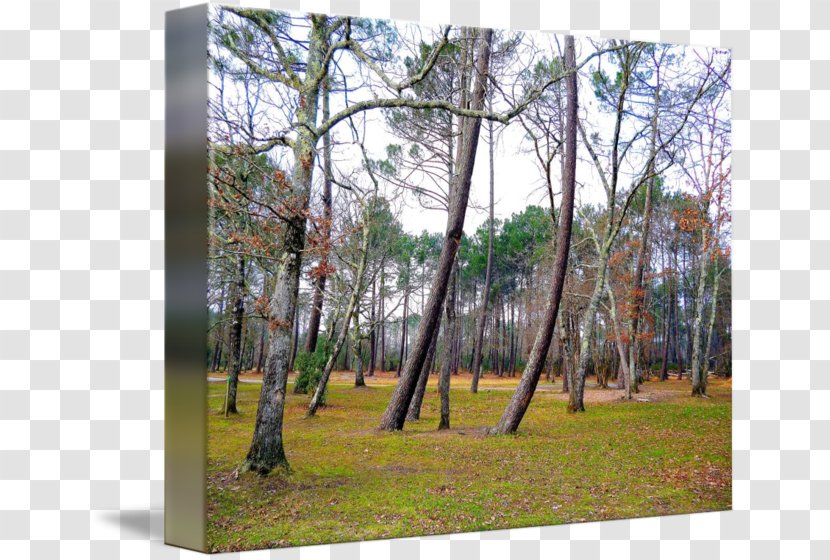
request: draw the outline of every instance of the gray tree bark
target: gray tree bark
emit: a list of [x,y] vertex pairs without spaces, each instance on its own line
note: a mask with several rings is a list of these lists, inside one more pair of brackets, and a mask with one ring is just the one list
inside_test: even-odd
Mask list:
[[[278,467],[290,468],[284,451],[282,430],[291,347],[292,324],[296,311],[303,252],[305,244],[306,217],[304,213],[298,213],[286,221],[280,240],[284,250],[275,275],[275,287],[269,303],[269,348],[251,444],[245,461],[239,470],[256,472],[263,475]],[[318,138],[314,133],[318,114],[319,83],[316,78],[325,74],[323,66],[327,40],[326,16],[316,15],[311,18],[312,23],[308,54],[306,85],[299,93],[300,101],[295,119],[299,124],[293,147],[294,162],[291,179],[291,192],[301,200],[307,200],[311,190],[315,148]]]

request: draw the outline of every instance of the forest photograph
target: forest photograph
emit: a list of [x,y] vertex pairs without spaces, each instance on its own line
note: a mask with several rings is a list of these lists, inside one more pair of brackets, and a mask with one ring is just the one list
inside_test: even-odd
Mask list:
[[364,18],[215,6],[209,9],[207,67],[208,326],[204,358],[208,386],[206,512],[209,551],[221,552],[711,511],[731,509],[731,54],[723,49],[455,26],[430,26]]

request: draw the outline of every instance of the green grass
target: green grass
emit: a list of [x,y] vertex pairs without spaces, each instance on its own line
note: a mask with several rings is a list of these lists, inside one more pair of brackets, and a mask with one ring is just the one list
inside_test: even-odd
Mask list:
[[713,381],[708,400],[688,398],[688,381],[647,382],[643,393],[662,392],[653,402],[591,402],[590,397],[608,391],[589,391],[585,414],[567,415],[560,393],[538,391],[516,436],[485,437],[481,430],[496,423],[512,392],[486,389],[475,396],[464,390],[451,391],[452,431],[437,432],[439,398],[432,386],[427,390],[420,422],[407,422],[404,432],[388,433],[376,429],[393,387],[387,383],[360,390],[341,385],[330,386],[329,403],[314,419],[303,418],[309,396],[289,394],[285,424],[285,446],[293,473],[275,472],[265,478],[249,474],[235,476],[250,443],[260,385],[240,384],[238,416],[227,419],[217,412],[221,408],[225,384],[209,385],[208,534],[210,550],[224,551],[531,526],[571,522],[720,510],[731,507],[731,390],[727,382]]

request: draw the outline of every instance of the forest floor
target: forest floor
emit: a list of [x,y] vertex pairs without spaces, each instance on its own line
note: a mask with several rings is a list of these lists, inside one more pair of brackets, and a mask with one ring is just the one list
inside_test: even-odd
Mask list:
[[286,452],[293,472],[276,471],[266,477],[236,474],[250,444],[260,387],[257,373],[244,373],[238,396],[240,414],[226,419],[221,413],[225,384],[209,384],[208,455],[208,538],[211,551],[226,551],[398,537],[721,510],[731,508],[731,380],[709,377],[709,399],[690,398],[690,380],[646,381],[632,402],[624,401],[620,390],[599,388],[588,378],[585,414],[567,414],[560,383],[541,382],[517,435],[488,437],[483,430],[497,422],[519,378],[483,377],[478,395],[469,393],[470,375],[452,376],[451,430],[437,432],[439,402],[435,376],[431,376],[419,421],[407,422],[403,432],[387,433],[376,428],[397,380],[392,372],[365,378],[369,387],[354,389],[352,372],[334,373],[326,404],[314,418],[305,418],[308,395],[294,395],[289,385],[284,427]]

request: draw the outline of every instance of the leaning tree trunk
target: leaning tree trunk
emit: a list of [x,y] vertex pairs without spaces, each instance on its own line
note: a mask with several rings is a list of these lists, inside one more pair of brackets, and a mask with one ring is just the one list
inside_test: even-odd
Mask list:
[[631,398],[630,387],[630,379],[626,354],[624,345],[621,334],[621,327],[616,310],[616,297],[609,283],[606,278],[606,289],[609,300],[609,313],[611,317],[612,327],[615,338],[615,344],[621,361],[620,364],[623,371],[623,387],[626,392],[626,398]]
[[447,322],[444,328],[444,349],[441,361],[441,372],[438,378],[438,392],[441,398],[441,418],[438,422],[438,430],[448,430],[450,426],[450,377],[452,373],[453,341],[458,324],[455,317],[455,287],[458,276],[458,263],[456,262],[450,281],[450,291],[444,304],[444,309],[447,316]]
[[[567,99],[567,126],[565,132],[565,143],[566,173],[563,179],[563,192],[560,212],[555,263],[550,295],[545,315],[537,335],[525,370],[513,395],[498,424],[489,431],[494,434],[512,433],[516,431],[529,405],[539,380],[552,338],[565,281],[569,254],[574,204],[576,161],[577,77],[575,71],[566,77]],[[570,69],[575,68],[574,36],[565,36],[565,66]]]
[[[607,240],[599,254],[599,264],[594,288],[590,300],[583,317],[583,335],[580,346],[579,359],[575,374],[572,376],[569,394],[569,400],[567,408],[568,412],[584,412],[584,389],[586,376],[591,353],[591,346],[593,342],[594,327],[601,297],[606,279],[607,267],[609,255],[610,244]],[[626,362],[624,356],[622,361]],[[630,375],[625,376],[630,379]]]
[[[314,416],[322,401],[325,393],[328,381],[332,372],[338,355],[346,341],[352,319],[356,315],[363,287],[363,282],[367,265],[370,240],[370,229],[368,221],[372,211],[366,210],[364,214],[364,221],[362,225],[362,233],[360,257],[356,270],[352,290],[339,334],[324,367],[320,380],[307,410],[307,416]],[[357,365],[359,373],[356,379],[356,385],[358,380],[362,381],[362,362],[358,345],[355,350],[358,361]],[[355,320],[355,330],[357,334],[358,324]]]
[[419,420],[420,416],[421,408],[433,361],[435,354],[440,327],[440,319],[438,324],[434,330],[428,353],[423,365],[407,415],[406,420]]
[[697,292],[692,337],[692,357],[691,364],[692,386],[692,396],[706,396],[706,374],[702,367],[701,330],[703,320],[706,279],[710,250],[707,246],[709,240],[707,235],[708,229],[704,226],[702,234],[702,245],[703,249],[699,270]]
[[494,146],[493,124],[491,120],[488,124],[489,138],[489,162],[490,166],[489,193],[489,216],[488,249],[485,279],[475,342],[472,370],[471,392],[476,393],[478,389],[479,378],[481,373],[481,359],[482,347],[492,280],[492,267],[494,249],[493,245],[494,237]]
[[244,314],[245,264],[244,257],[239,254],[236,281],[234,288],[234,298],[232,322],[230,332],[230,350],[227,383],[228,384],[224,410],[225,416],[238,413],[236,402],[239,378],[242,362],[242,325]]
[[[433,329],[436,328],[447,291],[454,260],[461,241],[481,123],[480,119],[464,117],[462,121],[457,162],[458,175],[451,189],[446,233],[436,273],[431,286],[430,296],[410,354],[388,406],[381,419],[380,428],[386,430],[402,430],[412,396],[431,341]],[[469,109],[478,110],[483,109],[489,70],[490,49],[493,32],[491,28],[482,31],[481,45],[476,63],[477,76]]]

